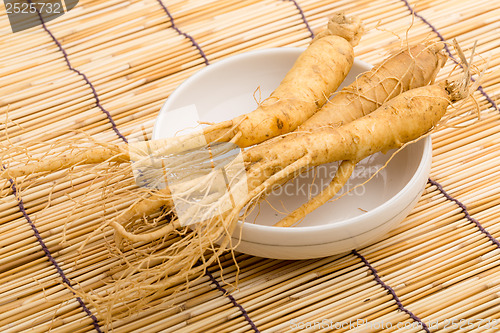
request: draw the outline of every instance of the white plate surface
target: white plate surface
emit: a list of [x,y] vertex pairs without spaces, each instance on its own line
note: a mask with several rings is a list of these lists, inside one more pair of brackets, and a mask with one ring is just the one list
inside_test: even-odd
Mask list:
[[[326,204],[307,216],[297,228],[278,228],[270,226],[285,216],[284,212],[293,210],[329,183],[337,167],[336,163],[320,167],[313,173],[305,174],[277,190],[260,205],[259,210],[252,213],[243,225],[242,239],[238,230],[235,234],[235,241],[239,242],[237,250],[257,256],[285,259],[302,259],[326,256],[348,251],[371,243],[379,239],[404,219],[416,203],[426,183],[431,163],[431,140],[427,137],[407,147],[393,157],[391,161],[369,181],[364,183],[387,162],[391,155],[378,153],[360,162],[341,193],[349,192],[337,200]],[[155,124],[153,135],[155,139],[186,133],[200,127],[194,120],[205,122],[219,122],[254,110],[259,99],[265,99],[278,85],[303,49],[295,48],[276,48],[245,53],[222,60],[199,71],[178,87],[171,95],[162,108]],[[368,64],[356,60],[343,85],[350,84],[356,76],[370,68]]]

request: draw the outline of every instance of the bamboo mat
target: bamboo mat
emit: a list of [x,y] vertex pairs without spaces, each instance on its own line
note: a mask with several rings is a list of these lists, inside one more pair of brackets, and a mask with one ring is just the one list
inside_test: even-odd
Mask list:
[[[280,261],[237,254],[238,270],[229,254],[172,301],[166,301],[169,290],[148,297],[142,311],[129,314],[126,303],[108,311],[98,307],[98,298],[87,298],[85,294],[105,296],[113,278],[126,268],[120,258],[133,258],[137,253],[129,249],[122,257],[112,254],[108,242],[111,230],[86,239],[97,227],[132,203],[124,198],[111,202],[102,210],[102,192],[88,190],[113,184],[94,175],[69,178],[62,171],[37,182],[24,184],[0,183],[0,331],[5,332],[107,332],[322,332],[335,330],[341,332],[446,332],[453,331],[494,332],[500,328],[500,116],[496,103],[500,91],[500,1],[466,1],[422,0],[412,4],[399,0],[315,1],[147,0],[81,0],[73,10],[54,20],[18,33],[11,32],[3,3],[0,12],[1,49],[0,60],[1,145],[19,145],[36,140],[46,144],[72,136],[63,131],[80,131],[96,141],[120,143],[138,126],[153,122],[167,96],[185,79],[208,64],[247,50],[285,46],[306,46],[313,35],[325,25],[328,16],[339,10],[362,17],[368,31],[355,51],[357,58],[375,64],[406,40],[410,42],[456,38],[464,49],[470,49],[477,39],[477,66],[489,65],[482,86],[449,125],[433,134],[434,155],[430,179],[421,200],[400,227],[373,245],[341,255],[314,260]],[[17,156],[1,156],[3,164],[24,163],[22,153]],[[442,80],[456,65],[450,60],[440,75]],[[44,154],[44,144],[32,146],[35,154]],[[239,280],[237,290],[233,285],[237,275]],[[86,240],[84,253],[78,251]]]

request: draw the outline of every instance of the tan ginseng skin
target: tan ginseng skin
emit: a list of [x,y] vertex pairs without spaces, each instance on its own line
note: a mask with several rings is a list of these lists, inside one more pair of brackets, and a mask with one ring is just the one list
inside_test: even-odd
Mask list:
[[420,44],[407,48],[390,57],[367,72],[358,77],[355,82],[346,87],[339,92],[315,114],[300,126],[298,130],[311,130],[326,126],[340,126],[372,112],[385,102],[405,91],[432,83],[440,69],[444,66],[447,58],[442,51],[443,47],[442,43]]
[[[447,86],[443,84],[434,84],[410,90],[385,103],[374,112],[339,127],[325,127],[312,132],[300,133],[295,136],[287,136],[271,144],[264,145],[261,149],[252,149],[245,151],[243,156],[245,161],[259,160],[248,167],[247,174],[248,197],[243,202],[248,203],[261,194],[259,188],[265,191],[283,180],[295,176],[295,172],[319,165],[336,161],[351,161],[356,162],[379,151],[385,151],[399,147],[420,137],[433,128],[444,114],[448,106],[454,99],[450,94]],[[148,241],[158,238],[180,226],[176,222],[156,231],[140,235],[134,235],[126,231],[122,224],[141,213],[146,214],[158,209],[161,205],[170,204],[168,189],[163,191],[165,197],[155,196],[139,201],[120,215],[118,219],[112,223],[118,234],[134,241]],[[286,173],[286,169],[294,169],[294,172]],[[284,172],[282,176],[276,177]]]
[[[358,161],[377,152],[385,152],[391,149],[396,149],[423,136],[433,128],[445,113],[449,104],[457,100],[465,98],[466,94],[452,84],[444,83],[430,85],[413,89],[401,94],[385,103],[375,111],[366,116],[357,119],[340,127],[325,127],[312,132],[308,132],[295,136],[288,136],[274,144],[266,145],[265,149],[258,151],[259,157],[252,156],[256,151],[248,150],[245,154],[245,160],[260,160],[250,166],[248,172],[248,185],[251,193],[258,196],[275,184],[294,177],[300,171],[315,166],[336,161],[343,161],[339,167],[341,171],[339,177],[335,176],[330,185],[318,195],[312,198],[305,204],[280,221],[276,226],[290,226],[333,197],[349,177]],[[293,169],[296,174],[282,172],[287,169]],[[272,183],[268,183],[270,178],[276,178]],[[250,194],[248,200],[253,200]]]
[[[276,165],[277,170],[281,169],[307,155],[311,157],[308,166],[315,166],[336,161],[349,160],[358,161],[379,151],[385,152],[391,149],[398,148],[404,144],[420,137],[433,128],[446,111],[451,99],[443,84],[435,84],[413,89],[385,103],[373,113],[339,127],[325,127],[309,133],[304,133],[295,137],[286,137],[271,145],[266,145],[265,149],[259,150],[250,149],[244,153],[245,160],[259,159],[261,161],[248,169],[257,171],[257,165],[263,165],[264,162],[271,166]],[[263,168],[254,173],[263,173]],[[267,177],[274,172],[267,172]],[[264,179],[258,179],[259,184]],[[279,163],[270,163],[277,160]],[[251,190],[256,186],[250,186]]]
[[269,97],[260,104],[257,109],[249,113],[204,129],[205,142],[228,141],[236,137],[235,143],[241,147],[247,147],[294,130],[303,122],[317,112],[340,85],[347,75],[351,68],[354,60],[353,46],[357,45],[363,29],[359,20],[355,18],[348,18],[341,14],[337,14],[328,22],[328,28],[317,36],[300,56],[280,84]]
[[353,46],[357,45],[363,32],[362,22],[357,17],[347,17],[340,13],[334,15],[329,21],[326,29],[319,34],[299,57],[275,91],[255,110],[244,115],[206,127],[201,133],[196,133],[164,139],[118,145],[108,144],[102,147],[90,148],[76,148],[55,158],[50,158],[0,171],[0,178],[14,178],[40,172],[48,172],[83,164],[96,164],[108,161],[123,163],[140,159],[150,151],[155,152],[155,156],[165,156],[205,146],[212,142],[231,142],[243,147],[247,147],[293,130],[323,106],[327,99],[340,85],[350,70],[354,59]]
[[[245,154],[245,161],[249,163],[259,162],[248,170],[249,190],[254,187],[253,182],[260,183],[277,169],[292,162],[282,159],[288,156],[292,159],[302,156],[301,150],[311,146],[310,142],[301,147],[292,141],[300,142],[304,133],[316,131],[322,128],[336,127],[350,122],[372,112],[386,101],[393,98],[402,92],[431,83],[446,61],[446,56],[442,53],[443,43],[435,43],[429,45],[419,44],[401,51],[385,60],[371,70],[357,78],[355,82],[338,93],[314,115],[308,119],[294,132],[283,137],[279,137],[251,148]],[[154,196],[136,204],[120,216],[120,224],[142,213],[146,214],[157,209],[166,203],[169,194],[168,190],[164,190],[162,194],[166,196]],[[269,151],[271,144],[278,148],[282,161],[276,159],[272,161],[268,158],[264,158]],[[318,38],[311,46],[326,39],[318,35]],[[258,169],[265,164],[263,171]],[[260,170],[255,174],[251,171]],[[290,75],[293,79],[296,75]]]

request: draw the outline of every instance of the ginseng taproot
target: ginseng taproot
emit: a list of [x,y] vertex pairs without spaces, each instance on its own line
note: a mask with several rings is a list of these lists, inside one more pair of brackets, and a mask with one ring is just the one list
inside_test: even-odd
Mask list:
[[[151,148],[159,154],[167,154],[191,149],[213,142],[232,142],[243,148],[263,142],[269,139],[292,131],[322,107],[343,81],[351,69],[354,59],[353,47],[357,45],[363,33],[362,22],[356,17],[348,17],[341,13],[332,16],[325,30],[320,33],[297,59],[278,87],[253,111],[235,118],[205,127],[199,134],[174,137]],[[70,154],[61,155],[54,159],[48,159],[28,165],[11,168],[2,172],[3,175],[12,178],[39,172],[52,172],[76,165],[101,163],[106,161],[119,162],[130,162],[128,146],[107,144],[106,147],[81,149]],[[150,142],[142,146],[136,144],[135,150],[145,150],[155,143]]]

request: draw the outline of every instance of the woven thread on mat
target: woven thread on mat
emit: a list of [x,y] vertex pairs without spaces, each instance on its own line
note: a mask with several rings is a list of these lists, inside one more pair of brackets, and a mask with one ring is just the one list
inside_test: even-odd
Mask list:
[[285,1],[289,1],[293,3],[298,10],[306,27],[310,33],[311,37],[311,39],[314,39],[315,35],[308,21],[305,16],[305,13],[297,2],[296,0],[283,0]]
[[485,234],[488,239],[500,249],[500,242],[487,231],[480,223],[480,222],[473,218],[469,213],[465,205],[457,199],[453,197],[446,192],[441,184],[436,181],[429,178],[428,181],[431,184],[437,187],[437,188],[446,199],[455,203],[460,207],[467,220],[475,224],[480,231]]
[[[452,54],[443,35],[439,32],[437,28],[427,20],[421,15],[416,12],[411,6],[407,0],[401,0],[406,6],[409,10],[411,14],[417,17],[430,27],[432,31],[436,34],[441,41],[445,42],[444,46],[446,51],[454,62],[462,67],[462,65],[455,58]],[[485,98],[495,109],[500,111],[497,105],[493,100],[484,90],[482,86],[478,86],[478,90]],[[472,81],[475,81],[474,78],[471,78]]]
[[187,38],[191,41],[192,45],[197,48],[206,65],[210,65],[208,59],[206,55],[199,44],[198,44],[192,36],[180,30],[176,24],[175,25],[174,19],[170,12],[161,0],[157,0],[160,5],[163,9],[166,14],[169,18],[171,23],[172,28],[180,35],[181,35]]
[[[55,268],[65,284],[72,288],[71,283],[53,256],[43,240],[38,230],[31,219],[24,206],[24,202],[18,193],[13,179],[9,179],[13,193],[18,203],[18,207],[21,212],[33,231],[38,242],[44,251],[45,255]],[[47,27],[43,18],[39,10],[35,5],[35,9],[44,30],[48,33],[63,55],[69,69],[81,76],[90,87],[96,101],[96,105],[105,113],[115,132],[125,143],[127,140],[119,131],[109,112],[102,107],[95,88],[85,74],[74,68],[72,66],[69,60],[67,53],[62,45]],[[80,297],[79,297],[72,291],[75,296],[78,303],[83,310],[92,320],[95,330],[100,333],[102,332],[97,319],[88,308]],[[30,5],[33,3],[32,0],[27,0]],[[3,165],[1,169],[5,169]]]
[[[428,182],[437,187],[437,188],[443,195],[447,199],[456,203],[460,207],[466,218],[466,219],[475,224],[482,233],[486,235],[488,239],[492,242],[500,249],[500,242],[487,231],[476,219],[472,218],[464,204],[455,198],[449,195],[444,189],[441,184],[429,178]],[[441,41],[445,42],[445,48],[449,55],[452,60],[456,63],[461,66],[461,65],[453,56],[447,45],[446,40],[443,35],[439,32],[437,28],[414,10],[409,3],[408,0],[402,0],[411,13],[413,15],[417,17],[427,24],[438,37]],[[479,86],[478,89],[481,93],[492,106],[497,110],[499,110],[497,105],[489,95],[485,92],[481,86]],[[472,78],[473,82],[475,80]]]
[[[43,240],[38,230],[25,209],[23,200],[19,195],[13,179],[8,180],[11,185],[12,191],[18,203],[18,207],[30,226],[37,240],[45,254],[48,259],[55,268],[65,284],[72,288],[71,283],[53,256]],[[93,325],[96,331],[100,333],[102,332],[98,323],[97,319],[87,307],[81,298],[79,297],[72,291],[72,292],[76,297],[76,299],[80,306],[88,316],[92,319]],[[0,170],[6,170],[5,166],[1,166]]]
[[232,304],[240,310],[245,319],[256,333],[260,333],[259,329],[256,326],[249,316],[248,312],[244,309],[242,305],[240,305],[232,295],[230,295],[228,291],[219,284],[219,283],[207,269],[205,273],[205,274],[215,286],[218,290],[222,292],[231,302]]
[[[63,55],[69,69],[81,76],[87,84],[88,84],[92,91],[93,96],[96,102],[96,106],[105,114],[112,127],[113,131],[127,144],[127,139],[121,134],[116,125],[111,115],[101,104],[99,99],[95,88],[86,75],[75,68],[73,68],[69,60],[67,53],[61,44],[53,34],[47,27],[43,18],[40,12],[36,6],[35,7],[43,28],[49,35],[57,46]],[[27,0],[30,5],[33,3],[32,0]]]
[[[233,305],[239,309],[243,315],[245,319],[256,333],[260,333],[254,322],[250,318],[247,311],[238,303],[233,296],[228,293],[228,291],[223,288],[208,270],[206,270],[205,274],[215,286],[218,290],[222,292],[230,301]],[[174,19],[170,12],[161,0],[158,0],[158,2],[170,20],[172,28],[179,34],[187,38],[191,41],[192,45],[196,47],[204,60],[205,64],[209,66],[209,61],[206,55],[199,44],[195,40],[192,36],[180,30],[175,23]]]
[[430,333],[428,326],[418,317],[409,310],[405,308],[393,288],[392,288],[381,280],[376,270],[368,261],[365,257],[355,250],[351,253],[358,257],[371,272],[374,277],[375,281],[391,294],[397,305],[399,310],[408,314],[412,320],[419,323],[424,330],[428,333]]

